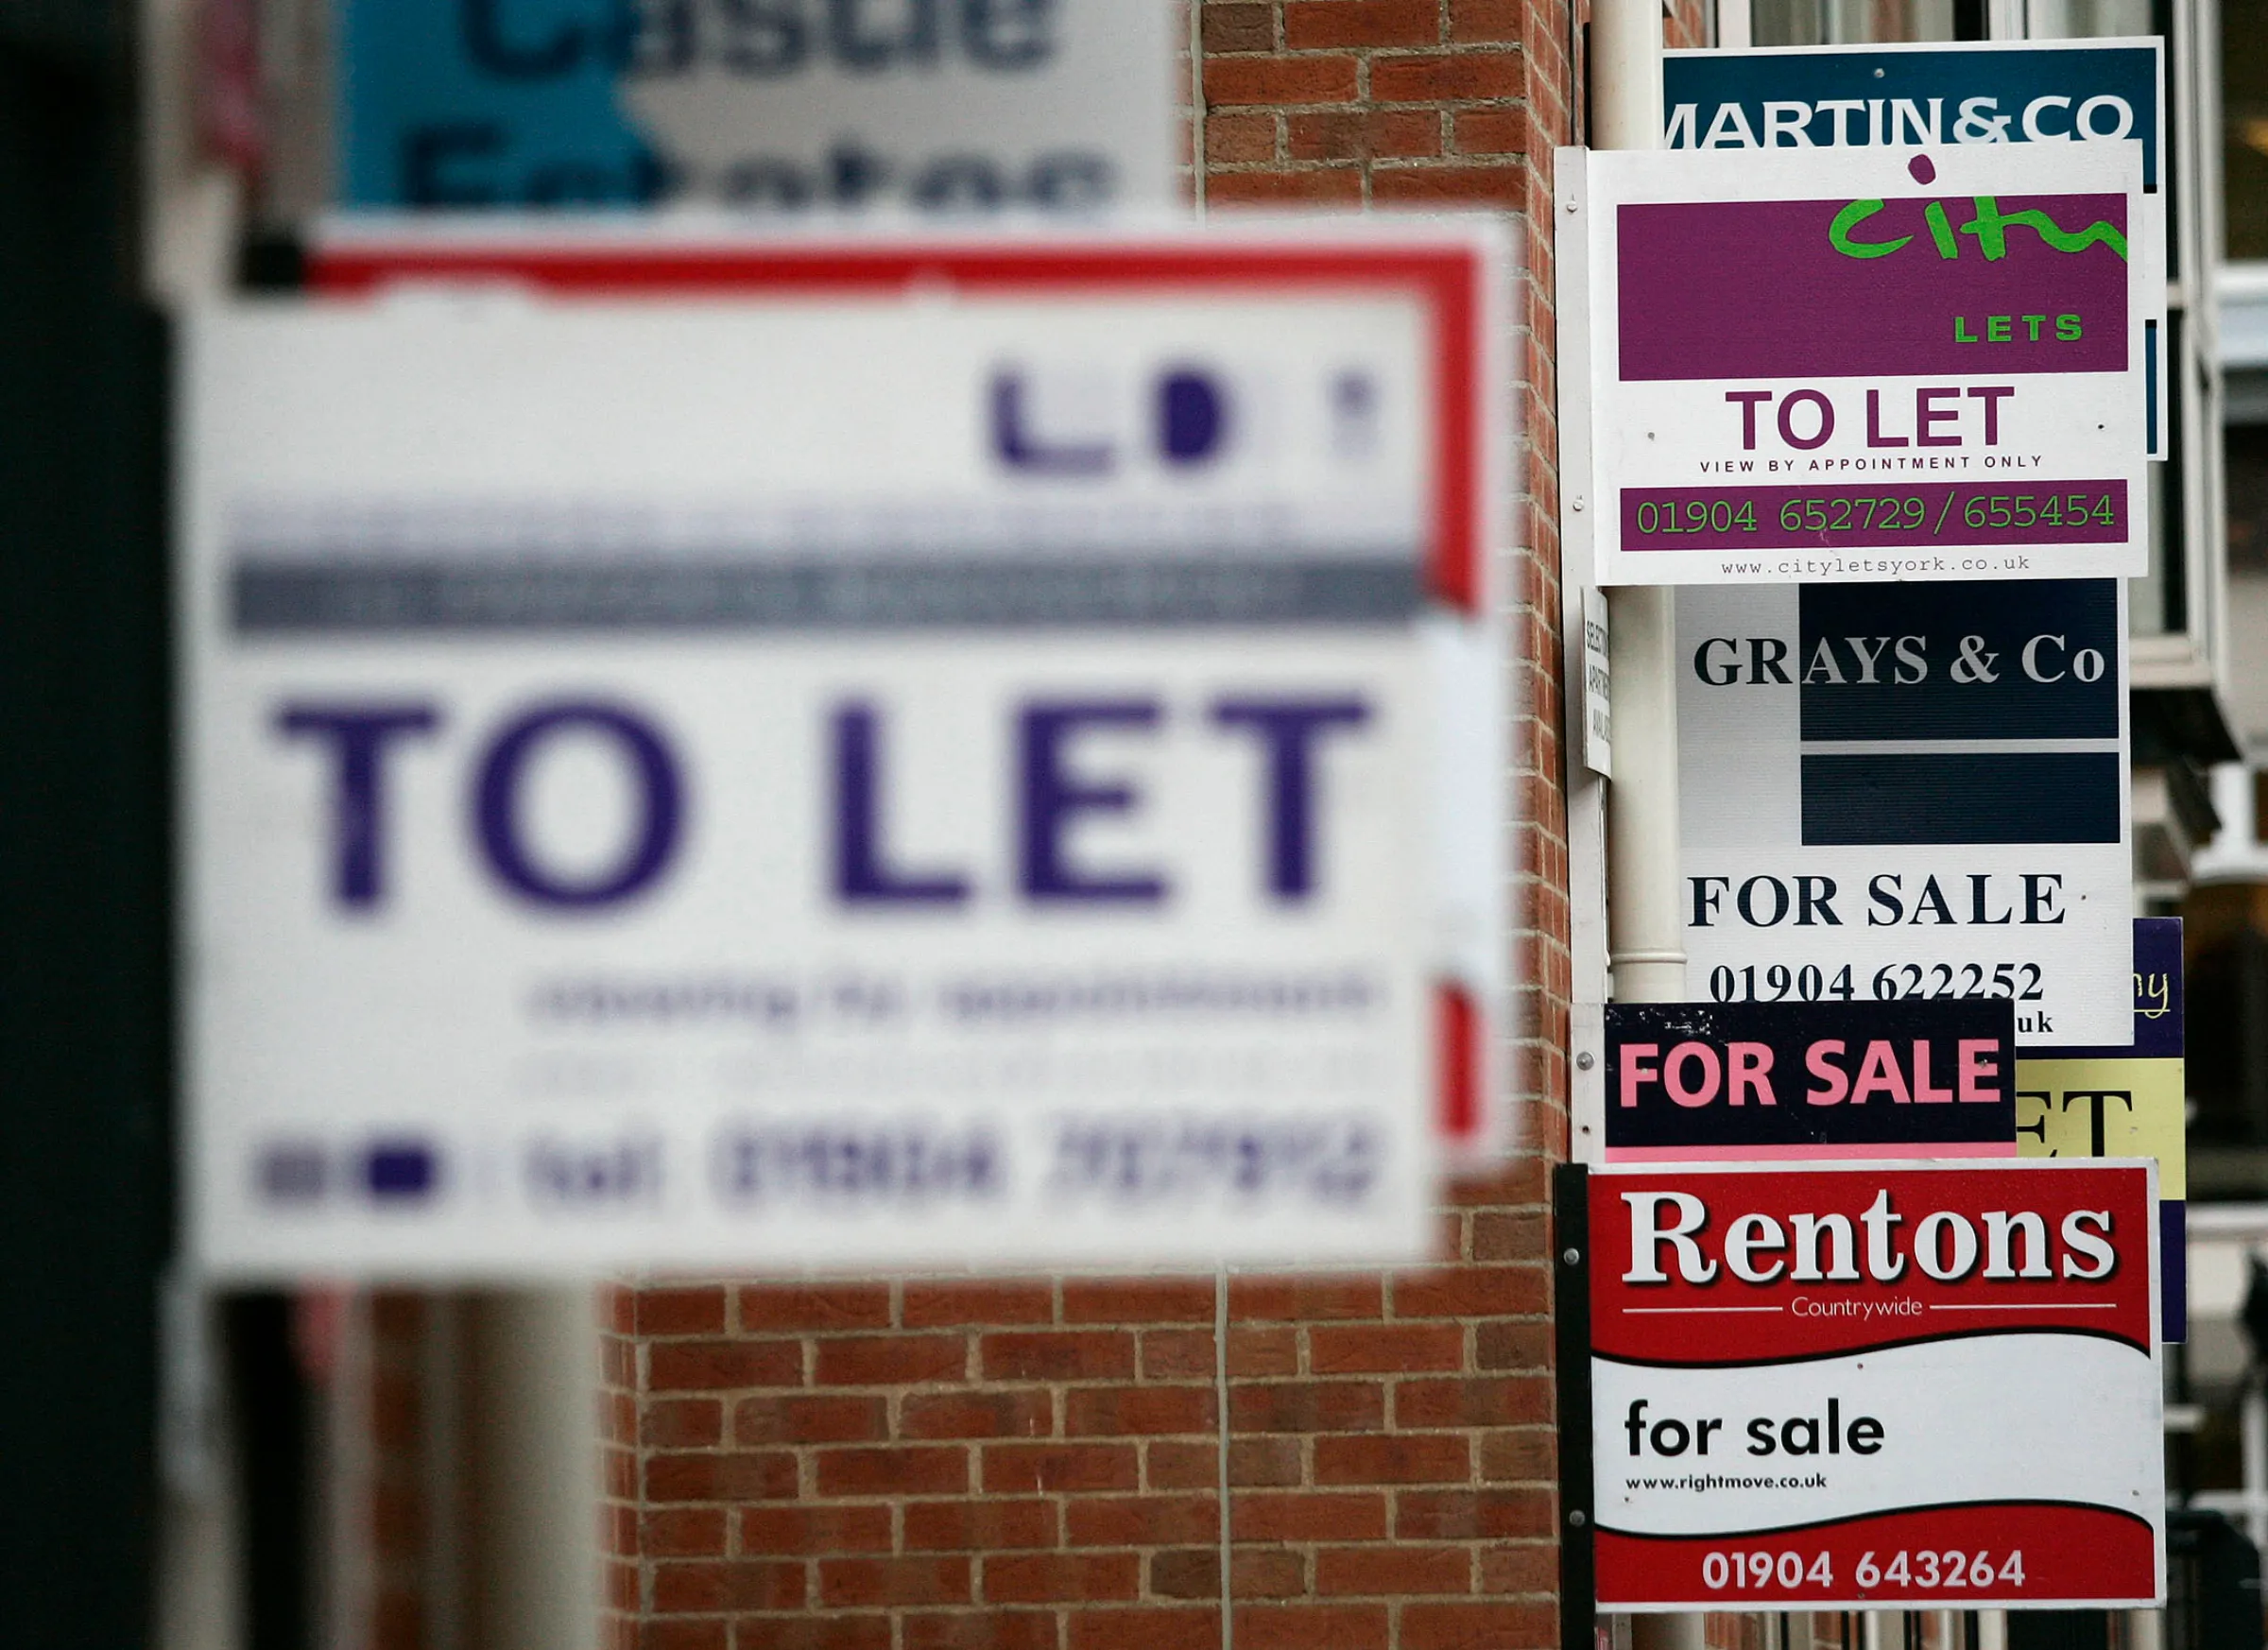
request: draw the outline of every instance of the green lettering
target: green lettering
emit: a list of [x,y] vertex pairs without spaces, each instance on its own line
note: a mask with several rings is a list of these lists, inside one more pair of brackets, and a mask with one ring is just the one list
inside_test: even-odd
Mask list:
[[2081,317],[2075,313],[2056,316],[2056,337],[2062,341],[2078,341],[2082,335]]
[[1986,261],[1998,261],[2006,255],[2006,232],[2019,224],[2035,230],[2046,245],[2060,252],[2076,253],[2098,242],[2108,245],[2123,262],[2128,256],[2125,236],[2106,222],[2099,220],[2075,233],[2062,230],[2043,210],[2027,209],[2002,215],[1993,196],[1973,197],[1977,215],[1961,227],[1961,232],[1975,235]]
[[1889,255],[1910,242],[1911,236],[1903,236],[1892,241],[1876,243],[1855,242],[1849,238],[1849,232],[1865,219],[1883,209],[1884,201],[1880,198],[1854,201],[1840,211],[1830,224],[1829,235],[1830,246],[1844,255],[1861,259],[1871,259]]
[[1965,318],[1957,315],[1953,319],[1953,335],[1956,342],[1975,342],[1980,340],[1967,331]]
[[2038,341],[2040,334],[2040,324],[2048,318],[2045,315],[2028,315],[2021,318],[2026,323],[2029,341]]
[[1987,317],[1986,339],[1993,342],[2011,341],[2011,318],[2004,316]]
[[1942,203],[1932,201],[1926,206],[1924,215],[1935,246],[1941,258],[1950,260],[1958,257],[1958,245],[1950,227]]

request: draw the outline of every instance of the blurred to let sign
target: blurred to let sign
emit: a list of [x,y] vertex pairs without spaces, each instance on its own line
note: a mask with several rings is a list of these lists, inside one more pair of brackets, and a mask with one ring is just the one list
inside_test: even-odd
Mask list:
[[1503,956],[1502,647],[1487,560],[1497,538],[1500,243],[1483,230],[1395,228],[886,246],[680,242],[656,260],[681,287],[627,278],[653,248],[519,248],[522,290],[357,298],[408,245],[322,255],[318,300],[210,309],[188,327],[183,492],[192,1236],[216,1275],[569,1273],[605,1266],[1386,1261],[1423,1253],[1441,1138],[1492,1145]]

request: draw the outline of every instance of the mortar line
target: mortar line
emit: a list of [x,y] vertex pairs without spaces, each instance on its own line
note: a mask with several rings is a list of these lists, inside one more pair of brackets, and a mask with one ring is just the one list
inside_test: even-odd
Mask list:
[[1224,1263],[1216,1269],[1215,1338],[1218,1537],[1220,1585],[1220,1650],[1233,1650],[1232,1580],[1231,1573],[1232,1539],[1230,1510],[1228,1345],[1229,1321],[1228,1269]]

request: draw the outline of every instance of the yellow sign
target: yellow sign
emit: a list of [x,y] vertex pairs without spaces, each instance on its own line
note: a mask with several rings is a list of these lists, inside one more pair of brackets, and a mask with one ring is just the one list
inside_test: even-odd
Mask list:
[[2160,1196],[2169,1200],[2186,1199],[2185,1060],[2179,1057],[2020,1058],[2016,1062],[2019,1158],[2155,1157],[2160,1165]]

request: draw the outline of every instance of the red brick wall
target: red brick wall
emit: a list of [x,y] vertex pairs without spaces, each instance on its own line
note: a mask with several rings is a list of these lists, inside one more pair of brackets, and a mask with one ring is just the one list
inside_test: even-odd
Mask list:
[[[1218,1644],[1220,1473],[1212,1280],[1055,1280],[672,1287],[623,1292],[610,1349],[616,1381],[612,1595],[621,1643],[675,1650],[1210,1650]],[[1540,1166],[1532,1163],[1444,1215],[1445,1241],[1462,1264],[1384,1277],[1230,1280],[1228,1461],[1237,1643],[1246,1650],[1454,1650],[1546,1644],[1554,1631],[1550,1405]]]
[[1207,0],[1202,9],[1207,112],[1204,134],[1207,204],[1486,205],[1520,214],[1548,198],[1550,149],[1569,140],[1570,21],[1568,6],[1549,0]]
[[[1545,1160],[1563,1149],[1568,982],[1566,845],[1561,781],[1550,150],[1572,131],[1575,17],[1566,0],[1202,0],[1206,204],[1492,206],[1536,226],[1516,303],[1521,423],[1509,588],[1523,643],[1519,725],[1506,765],[1521,808],[1515,972],[1524,986],[1515,1083],[1530,1109],[1532,1151],[1496,1178],[1460,1190],[1442,1215],[1441,1267],[1381,1278],[1235,1279],[1228,1287],[1228,1520],[1237,1650],[1535,1650],[1557,1642]],[[617,1293],[609,1340],[610,1602],[613,1642],[644,1650],[1218,1650],[1220,1450],[1212,1280],[1060,1279],[666,1287]],[[1684,0],[1672,43],[1698,40],[1696,0]]]

